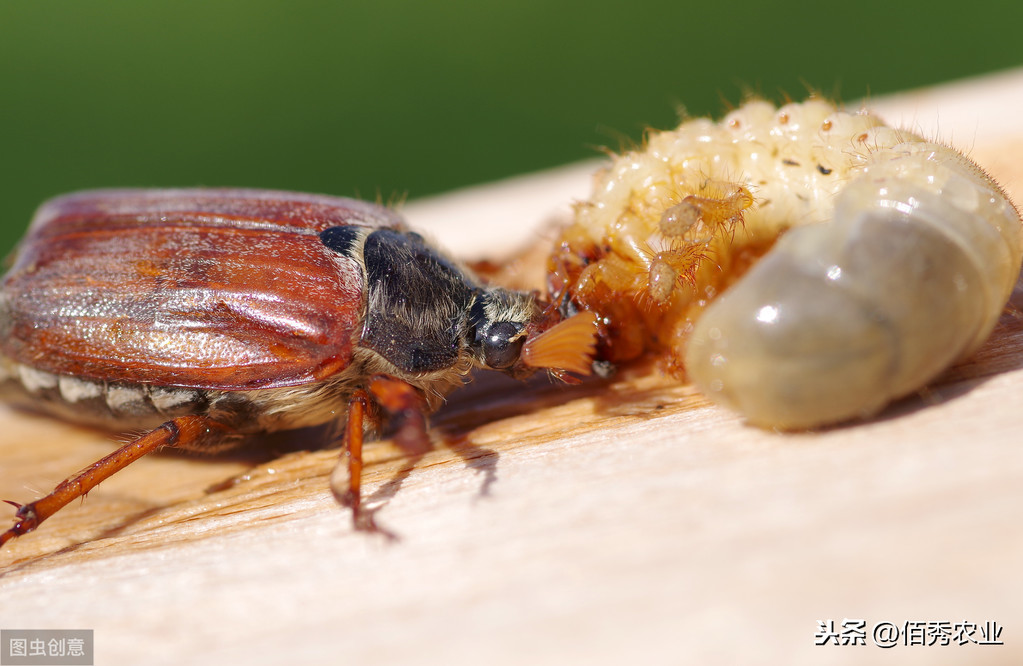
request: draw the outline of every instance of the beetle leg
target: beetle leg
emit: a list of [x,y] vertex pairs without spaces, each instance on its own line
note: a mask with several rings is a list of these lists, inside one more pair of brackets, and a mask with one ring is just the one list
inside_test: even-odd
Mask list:
[[[352,509],[354,527],[359,530],[387,533],[375,524],[371,511],[361,504],[362,449],[364,434],[363,422],[371,406],[371,401],[384,409],[392,419],[396,419],[398,427],[392,440],[410,457],[419,457],[431,447],[424,414],[425,406],[422,398],[416,390],[406,382],[384,375],[378,375],[371,378],[368,389],[355,391],[349,402],[341,458],[331,475],[330,486],[336,500],[342,505]],[[348,458],[346,465],[343,457],[346,453]]]
[[[331,490],[340,505],[353,509],[353,521],[356,528],[360,527],[361,496],[362,450],[364,434],[364,418],[370,406],[370,397],[366,391],[359,389],[350,398],[347,410],[347,420],[342,443],[342,456],[331,475],[330,484]],[[347,465],[344,459],[347,454]]]
[[426,415],[426,406],[422,397],[414,387],[406,382],[386,375],[376,375],[371,378],[368,388],[376,403],[386,410],[392,419],[396,419],[398,428],[394,436],[394,442],[410,457],[421,456],[432,448],[427,429]]
[[196,448],[207,441],[214,444],[232,433],[226,427],[205,416],[193,415],[176,418],[137,438],[61,482],[51,493],[40,499],[25,505],[18,505],[15,525],[0,535],[0,546],[15,537],[28,533],[75,498],[83,497],[98,484],[147,454],[164,447]]

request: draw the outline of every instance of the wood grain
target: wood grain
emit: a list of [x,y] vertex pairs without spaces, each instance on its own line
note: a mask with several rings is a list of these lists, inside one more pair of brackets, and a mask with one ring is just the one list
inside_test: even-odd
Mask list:
[[[162,454],[141,460],[0,553],[0,628],[93,628],[97,663],[346,663],[617,663],[625,660],[676,663],[1017,663],[1023,659],[1023,535],[1016,524],[1023,509],[1023,452],[1018,434],[1023,390],[1023,297],[1018,293],[986,346],[922,394],[895,405],[870,422],[796,435],[758,431],[650,367],[630,367],[613,379],[564,388],[540,379],[524,384],[481,374],[432,418],[435,450],[411,462],[385,442],[369,446],[365,488],[381,523],[401,537],[396,542],[352,532],[348,515],[335,505],[326,485],[338,451],[276,453],[297,442],[276,442],[245,457],[204,459]],[[0,413],[0,498],[28,501],[111,449],[111,436],[6,409]],[[999,622],[1004,646],[893,647],[814,647],[818,619],[904,622]],[[424,204],[422,219],[468,206],[499,226],[505,203],[529,193],[552,207],[586,193],[588,166],[545,191],[542,178],[504,184]],[[1023,201],[1023,128],[942,118],[939,132],[973,133],[972,154]],[[962,97],[961,86],[876,101],[882,111],[920,116]],[[969,85],[978,117],[999,111],[989,100],[1023,92],[1023,71]],[[443,242],[457,227],[427,229]]]

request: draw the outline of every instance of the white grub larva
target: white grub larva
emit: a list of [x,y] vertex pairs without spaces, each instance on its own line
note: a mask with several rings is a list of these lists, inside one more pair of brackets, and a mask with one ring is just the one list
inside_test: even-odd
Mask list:
[[[623,154],[598,177],[593,200],[578,205],[576,222],[566,230],[550,262],[552,291],[567,291],[572,307],[596,311],[604,325],[600,357],[616,363],[649,351],[661,356],[668,371],[691,379],[709,398],[741,412],[751,424],[798,430],[870,415],[894,399],[915,392],[957,360],[975,351],[992,330],[1018,277],[1023,250],[1020,216],[995,182],[957,150],[887,126],[867,112],[847,113],[818,98],[776,109],[762,101],[747,103],[716,124],[704,119],[686,121],[677,130],[651,135],[644,150]],[[690,263],[672,266],[680,277],[671,290],[656,280],[648,257],[686,253]],[[725,212],[695,221],[682,203],[697,196]],[[681,235],[665,234],[665,218]]]

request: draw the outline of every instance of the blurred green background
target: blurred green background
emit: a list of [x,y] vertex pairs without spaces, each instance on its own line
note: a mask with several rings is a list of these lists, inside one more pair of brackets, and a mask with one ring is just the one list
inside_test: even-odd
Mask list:
[[1023,3],[863,0],[858,3],[658,0],[565,2],[528,0],[500,3],[460,0],[435,3],[394,0],[358,1],[178,0],[168,2],[58,0],[51,2],[4,2],[0,7],[0,190],[4,200],[0,250],[7,252],[40,201],[57,193],[89,187],[225,185],[291,189],[375,198],[415,197],[594,156],[598,146],[618,147],[641,137],[643,128],[673,126],[681,104],[692,114],[718,113],[751,89],[774,99],[803,96],[808,87],[849,100],[1022,65]]

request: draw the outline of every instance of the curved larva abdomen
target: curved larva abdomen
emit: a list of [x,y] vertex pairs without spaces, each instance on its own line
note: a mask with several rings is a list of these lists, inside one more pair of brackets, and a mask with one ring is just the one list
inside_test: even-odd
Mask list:
[[942,145],[911,141],[870,153],[867,166],[837,195],[832,221],[791,230],[737,283],[703,313],[691,335],[685,357],[686,373],[706,395],[743,413],[751,423],[767,427],[804,428],[869,415],[892,400],[919,389],[958,359],[972,353],[990,334],[1017,279],[1023,254],[1020,217],[996,184],[960,153]]

